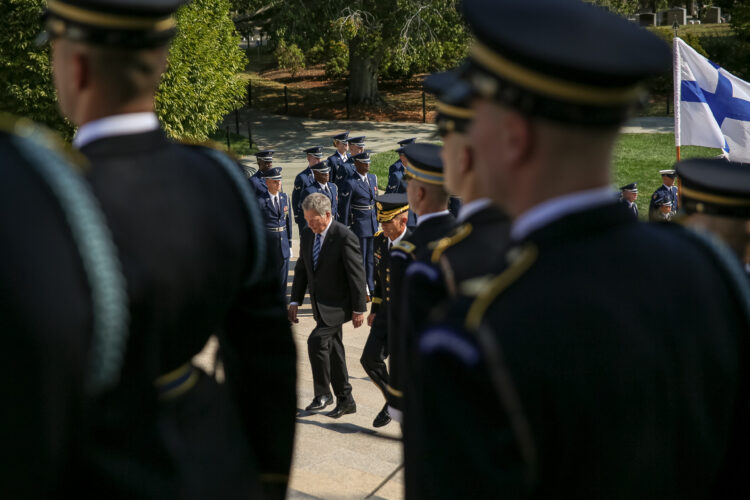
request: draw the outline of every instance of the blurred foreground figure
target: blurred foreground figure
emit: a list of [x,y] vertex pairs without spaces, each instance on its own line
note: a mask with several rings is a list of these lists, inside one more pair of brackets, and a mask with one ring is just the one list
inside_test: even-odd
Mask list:
[[59,151],[56,138],[26,121],[0,116],[0,254],[0,334],[3,344],[0,366],[0,390],[4,408],[0,415],[0,440],[4,449],[0,460],[0,498],[50,498],[72,494],[71,465],[80,450],[78,440],[85,427],[85,397],[103,392],[117,381],[128,318],[125,288],[114,247],[98,206],[84,181],[71,165],[71,159]]
[[[748,372],[746,347],[750,332],[747,283],[737,262],[727,259],[708,241],[678,226],[639,224],[610,187],[611,155],[619,128],[639,94],[638,85],[646,76],[670,71],[670,49],[657,37],[598,6],[574,0],[465,0],[464,14],[476,38],[464,76],[478,97],[471,101],[476,112],[469,133],[484,191],[511,216],[511,246],[502,269],[483,285],[456,300],[442,321],[423,330],[418,341],[423,376],[417,378],[422,404],[416,422],[424,436],[420,478],[407,484],[407,498],[720,498],[748,496],[747,471]],[[658,289],[669,282],[669,291],[657,299],[632,293],[633,288]]]
[[[175,144],[165,136],[154,113],[154,95],[166,63],[167,45],[175,31],[174,12],[181,2],[136,0],[52,0],[48,5],[46,28],[52,40],[53,73],[62,112],[79,127],[73,143],[92,163],[87,178],[103,208],[122,262],[130,308],[130,326],[119,383],[86,403],[87,425],[80,438],[82,451],[72,467],[78,484],[85,485],[86,494],[99,498],[249,498],[263,490],[269,497],[284,498],[292,451],[295,406],[295,352],[276,269],[267,263],[264,230],[257,203],[240,166],[216,150]],[[218,334],[227,383],[220,383],[190,363],[213,334]]]
[[728,245],[744,265],[746,272],[750,273],[750,165],[731,162],[721,159],[692,159],[677,163],[676,169],[681,181],[681,203],[685,217],[681,220],[686,226],[708,230],[715,234]]

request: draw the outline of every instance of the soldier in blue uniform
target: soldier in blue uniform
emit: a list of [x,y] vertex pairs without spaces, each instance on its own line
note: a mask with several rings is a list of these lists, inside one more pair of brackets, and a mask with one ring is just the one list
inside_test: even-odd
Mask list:
[[305,150],[308,166],[299,173],[295,178],[294,186],[291,203],[295,222],[299,230],[299,235],[301,235],[303,230],[306,226],[306,224],[301,206],[301,197],[304,190],[314,183],[315,179],[312,170],[312,166],[316,165],[321,162],[323,154],[321,146],[315,146]]
[[637,220],[639,214],[637,205],[635,202],[637,198],[638,194],[637,181],[623,186],[620,189],[621,193],[620,198],[621,202],[632,212]]
[[406,193],[392,193],[376,197],[377,217],[383,229],[375,234],[374,241],[375,273],[375,287],[373,293],[371,310],[366,321],[371,328],[360,361],[367,374],[382,392],[385,402],[384,406],[373,421],[373,427],[382,427],[392,420],[387,408],[388,395],[387,391],[388,381],[388,371],[384,361],[388,354],[388,314],[391,305],[390,248],[400,243],[402,239],[409,236],[410,232],[406,224],[408,217],[408,202]]
[[255,154],[258,166],[258,170],[250,177],[250,182],[256,196],[260,198],[268,192],[267,187],[264,181],[264,172],[271,168],[273,164],[273,158],[274,150],[262,150]]
[[281,290],[286,291],[289,261],[292,255],[292,230],[289,200],[286,193],[281,192],[282,167],[272,167],[264,172],[263,176],[268,189],[267,194],[258,200],[265,225],[269,250],[269,255],[275,259],[280,281]]
[[369,172],[371,159],[369,152],[365,151],[353,156],[355,171],[350,177],[341,183],[341,189],[339,199],[339,221],[348,227],[359,238],[366,274],[368,289],[368,295],[372,294],[374,287],[373,238],[378,228],[375,203],[375,198],[378,194],[377,177]]
[[658,218],[657,214],[652,214],[656,208],[655,202],[658,200],[667,199],[672,202],[671,207],[672,216],[676,215],[678,208],[678,189],[675,185],[675,181],[676,173],[674,169],[660,170],[663,183],[653,194],[649,206],[649,220]]
[[[328,160],[324,160],[310,167],[314,177],[314,181],[309,186],[302,190],[299,200],[300,206],[304,200],[309,194],[316,193],[322,193],[328,197],[332,204],[332,215],[334,220],[338,220],[337,210],[338,204],[340,198],[337,185],[330,181],[330,177],[331,169]],[[302,230],[308,226],[303,216],[303,224],[300,228],[300,234],[302,234]]]
[[[390,164],[388,174],[390,181],[390,176],[395,172],[404,172],[403,155],[399,154],[399,159],[391,165]],[[412,137],[413,138],[404,139],[398,142],[399,147],[397,150],[397,152],[407,145],[416,142],[416,138]],[[390,192],[395,192],[394,190]]]
[[670,222],[674,216],[674,212],[672,211],[673,203],[671,198],[668,193],[664,192],[656,193],[652,198],[650,203],[649,218],[649,222]]
[[333,144],[336,149],[336,152],[328,158],[328,160],[332,170],[331,177],[335,182],[340,170],[343,168],[343,164],[349,161],[350,157],[348,139],[349,132],[347,131],[333,136]]
[[351,175],[355,173],[356,169],[354,162],[353,157],[365,150],[365,136],[348,137],[348,143],[350,151],[350,156],[348,160],[343,163],[342,167],[337,170],[335,177],[332,177],[333,181],[337,184],[340,191]]
[[[406,144],[395,150],[399,155],[399,159],[389,169],[388,183],[385,190],[385,194],[396,193],[406,193],[406,183],[404,179],[405,167],[408,163],[408,160],[404,154]],[[411,210],[409,210],[408,227],[413,230],[417,224],[417,218],[415,213]],[[402,142],[412,140],[408,139]],[[411,143],[415,142],[413,139]]]

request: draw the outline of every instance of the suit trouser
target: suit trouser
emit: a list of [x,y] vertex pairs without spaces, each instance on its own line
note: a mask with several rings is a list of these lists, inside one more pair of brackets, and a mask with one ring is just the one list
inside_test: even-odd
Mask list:
[[368,237],[358,237],[363,258],[363,262],[366,274],[366,282],[371,296],[374,292],[374,238],[370,236]]
[[387,324],[381,325],[374,324],[366,341],[360,361],[365,371],[370,378],[380,390],[386,400],[388,399],[387,386],[389,378],[385,359],[388,355],[387,350]]
[[342,332],[342,325],[327,326],[319,321],[308,339],[308,354],[313,374],[313,380],[315,396],[330,395],[331,384],[337,400],[344,402],[352,399],[351,392],[352,388],[348,381],[348,374],[345,357]]

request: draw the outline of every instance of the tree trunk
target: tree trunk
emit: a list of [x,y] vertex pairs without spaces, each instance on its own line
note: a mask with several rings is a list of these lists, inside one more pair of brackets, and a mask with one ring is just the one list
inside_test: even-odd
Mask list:
[[369,50],[363,44],[361,39],[357,38],[351,41],[349,45],[349,99],[351,104],[380,105],[384,103],[378,92],[378,75],[380,58]]

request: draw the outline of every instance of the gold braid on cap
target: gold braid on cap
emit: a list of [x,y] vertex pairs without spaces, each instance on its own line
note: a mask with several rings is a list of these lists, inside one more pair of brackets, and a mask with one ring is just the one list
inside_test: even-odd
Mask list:
[[70,5],[59,0],[49,0],[48,5],[49,12],[64,19],[75,22],[100,28],[131,30],[146,30],[158,32],[172,30],[176,25],[176,20],[173,16],[153,18],[154,17],[142,17],[105,13],[87,9],[79,6]]
[[409,210],[409,204],[406,205],[393,210],[388,211],[384,211],[378,210],[377,217],[378,222],[387,222],[391,220],[401,213],[405,212]]

